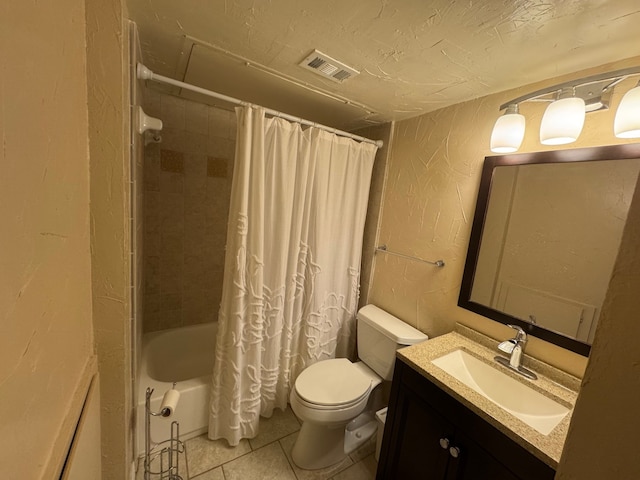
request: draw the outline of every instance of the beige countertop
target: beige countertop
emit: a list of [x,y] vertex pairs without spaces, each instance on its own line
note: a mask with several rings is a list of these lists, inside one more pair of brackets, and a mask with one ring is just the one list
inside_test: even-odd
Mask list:
[[[498,342],[475,331],[458,324],[455,331],[419,344],[398,350],[397,356],[435,384],[548,465],[557,469],[581,380],[525,355],[523,365],[532,370],[538,375],[538,379],[533,381],[519,375],[494,361],[494,356],[502,353],[497,350]],[[480,394],[476,392],[433,364],[432,360],[460,348],[464,349],[489,363],[496,368],[572,409],[569,413],[548,435],[543,435]]]

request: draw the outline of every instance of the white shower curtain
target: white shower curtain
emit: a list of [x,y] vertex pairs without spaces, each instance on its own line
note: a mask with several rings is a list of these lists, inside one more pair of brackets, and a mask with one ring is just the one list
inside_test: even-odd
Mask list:
[[259,415],[270,417],[274,408],[286,409],[290,389],[299,373],[307,366],[321,359],[353,355],[363,233],[370,182],[376,146],[337,136],[316,128],[302,129],[300,125],[278,118],[265,119],[264,110],[256,107],[238,107],[238,132],[227,240],[223,294],[221,302],[210,408],[209,435],[211,439],[224,438],[233,446],[243,438],[253,438],[258,432]]

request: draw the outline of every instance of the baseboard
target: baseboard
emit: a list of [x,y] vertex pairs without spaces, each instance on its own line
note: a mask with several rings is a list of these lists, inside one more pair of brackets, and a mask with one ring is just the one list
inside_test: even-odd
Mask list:
[[64,419],[52,448],[52,450],[42,474],[41,479],[47,479],[60,478],[65,461],[70,448],[77,425],[79,421],[90,384],[92,379],[97,372],[97,357],[94,355],[88,358],[71,399],[70,406]]

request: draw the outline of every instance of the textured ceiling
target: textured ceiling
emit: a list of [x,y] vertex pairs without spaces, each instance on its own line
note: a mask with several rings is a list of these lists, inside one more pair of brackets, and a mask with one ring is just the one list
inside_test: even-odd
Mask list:
[[[129,0],[130,17],[139,27],[144,62],[154,72],[325,124],[347,129],[411,117],[452,104],[640,54],[640,0],[379,0],[225,0]],[[297,65],[315,48],[353,67],[362,73],[341,84],[320,77]]]

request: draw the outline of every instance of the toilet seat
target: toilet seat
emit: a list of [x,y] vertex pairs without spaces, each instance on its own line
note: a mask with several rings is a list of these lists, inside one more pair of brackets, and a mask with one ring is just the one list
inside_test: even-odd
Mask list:
[[365,405],[369,395],[369,392],[357,399],[351,402],[342,404],[334,405],[326,405],[310,402],[300,397],[300,396],[294,388],[294,391],[292,392],[296,397],[297,402],[302,406],[312,410],[325,411],[329,412],[334,411],[334,412],[347,410],[352,408],[361,404]]
[[320,409],[326,409],[345,408],[358,404],[369,395],[372,387],[371,378],[368,377],[350,361],[344,358],[339,358],[320,361],[305,369],[296,379],[294,387],[299,400],[309,408]]

